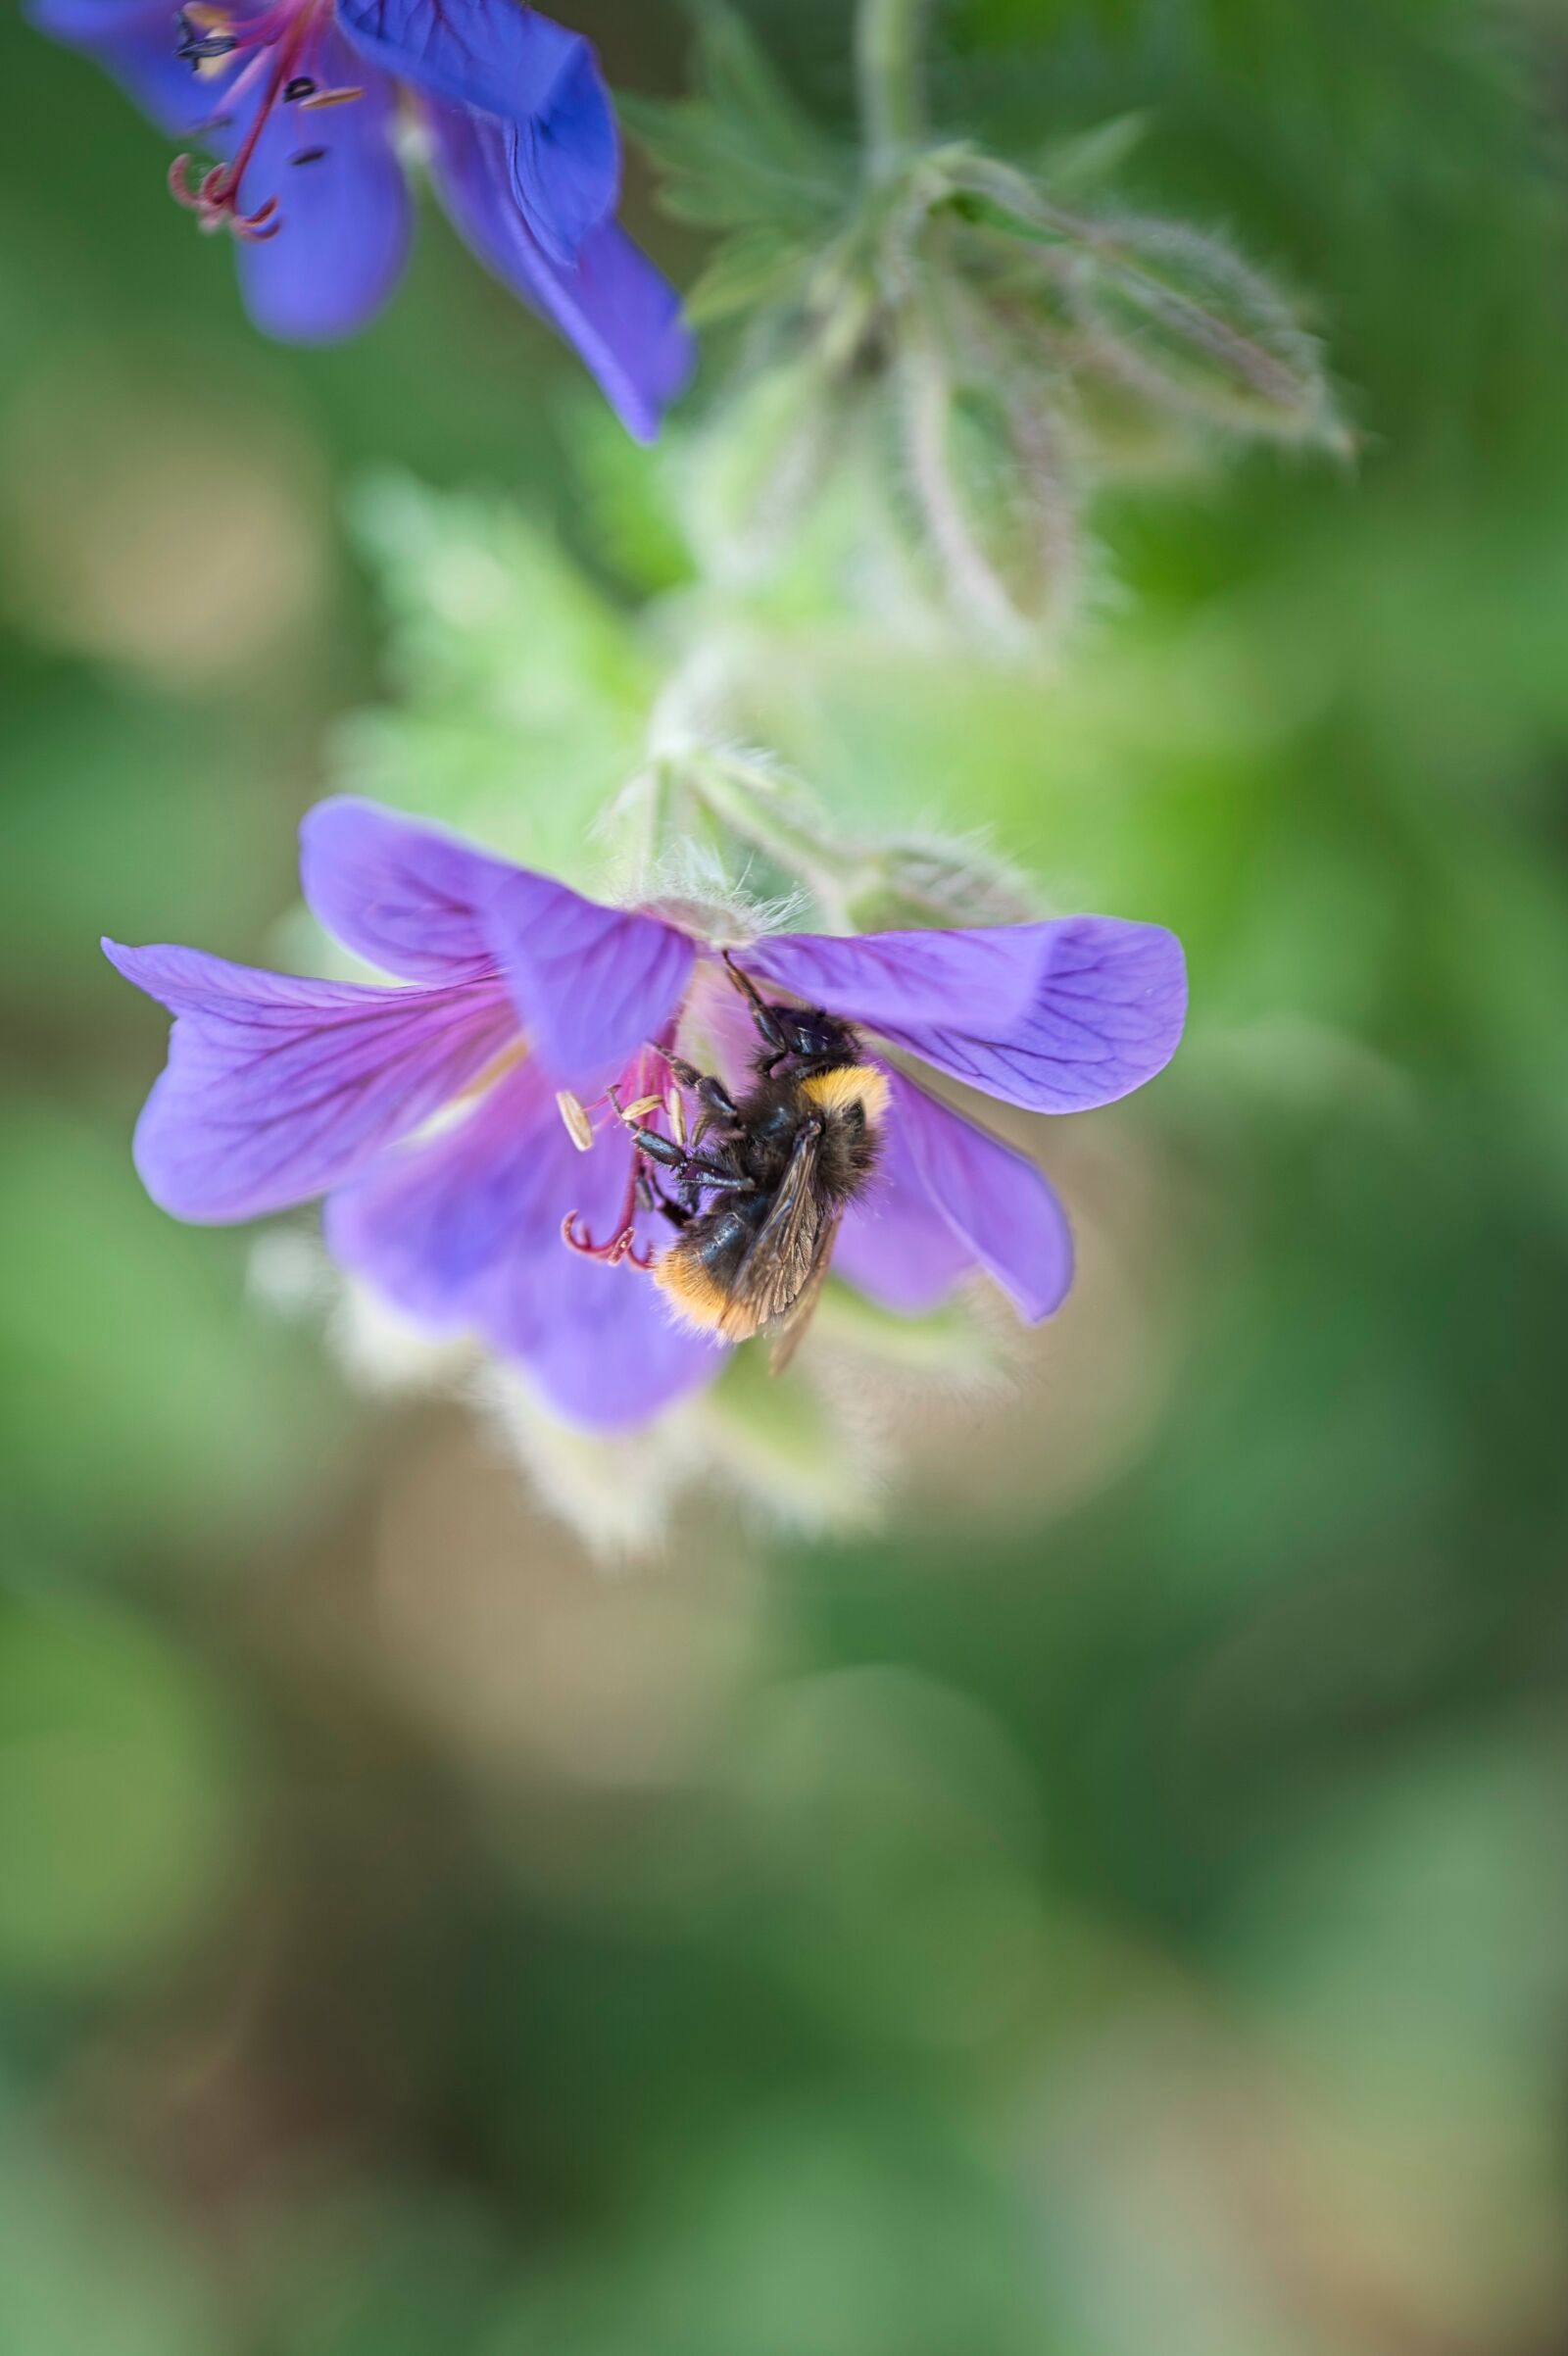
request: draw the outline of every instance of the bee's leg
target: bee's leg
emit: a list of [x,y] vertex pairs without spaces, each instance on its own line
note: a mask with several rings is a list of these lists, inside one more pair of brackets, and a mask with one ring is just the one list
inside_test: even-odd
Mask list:
[[660,1211],[677,1230],[689,1225],[696,1206],[673,1202],[655,1184],[650,1171],[640,1165],[636,1180],[636,1196],[640,1208]]
[[739,1108],[722,1081],[714,1075],[703,1073],[684,1059],[671,1056],[666,1058],[674,1076],[685,1089],[694,1094],[710,1121],[729,1126],[739,1122]]
[[638,1135],[639,1147],[653,1159],[671,1172],[683,1199],[690,1198],[694,1204],[703,1192],[738,1193],[755,1191],[756,1181],[726,1161],[710,1155],[676,1147],[666,1139],[651,1132],[652,1147],[643,1135]]
[[622,1113],[613,1088],[606,1091],[611,1103],[628,1130],[640,1153],[650,1161],[674,1173],[678,1187],[726,1192],[754,1191],[754,1181],[735,1167],[732,1161],[694,1152]]
[[693,1151],[641,1124],[627,1123],[637,1150],[649,1160],[673,1173],[679,1185],[695,1184],[726,1191],[741,1191],[751,1189],[753,1181],[736,1170],[730,1162]]
[[604,1243],[595,1243],[575,1210],[568,1212],[562,1223],[562,1239],[574,1252],[616,1268],[625,1263],[647,1273],[657,1263],[654,1246],[640,1252],[636,1243],[636,1212],[659,1210],[678,1229],[686,1227],[696,1210],[696,1197],[689,1207],[671,1202],[654,1182],[647,1141],[669,1151],[670,1142],[650,1131],[640,1131],[634,1121],[625,1121],[638,1143],[621,1211],[614,1233]]
[[749,1002],[754,1021],[759,1033],[769,1052],[770,1058],[764,1068],[768,1070],[790,1053],[789,1041],[773,1010],[762,999],[751,979],[733,960],[731,954],[727,950],[723,955],[723,960],[732,980]]
[[706,1077],[697,1066],[671,1050],[659,1047],[655,1042],[648,1042],[648,1051],[657,1055],[664,1061],[673,1077],[684,1089],[695,1092]]
[[739,1108],[722,1081],[714,1075],[705,1073],[685,1058],[668,1050],[658,1049],[679,1088],[696,1097],[702,1112],[691,1142],[695,1148],[710,1128],[734,1132],[740,1125]]

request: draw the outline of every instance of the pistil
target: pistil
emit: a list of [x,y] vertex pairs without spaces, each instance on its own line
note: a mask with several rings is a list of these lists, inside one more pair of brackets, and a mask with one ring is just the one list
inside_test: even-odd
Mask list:
[[[169,187],[177,202],[196,214],[200,227],[209,234],[223,228],[250,242],[266,241],[283,226],[277,195],[270,195],[251,213],[239,210],[240,189],[274,108],[280,101],[311,113],[359,100],[364,94],[360,86],[322,89],[312,74],[298,71],[319,17],[319,0],[290,0],[242,25],[219,8],[194,0],[180,12],[177,55],[188,60],[198,74],[216,73],[236,52],[253,52],[225,94],[231,111],[215,119],[214,128],[232,119],[232,102],[252,79],[268,49],[274,50],[266,85],[237,155],[195,177],[196,164],[189,152],[177,156],[169,170]],[[320,162],[327,149],[316,144],[299,149],[289,160],[295,165]]]
[[[643,1153],[634,1150],[622,1205],[610,1238],[597,1244],[576,1209],[568,1212],[562,1222],[562,1240],[577,1254],[614,1266],[628,1264],[646,1273],[652,1268],[656,1254],[652,1248],[642,1252],[635,1248],[637,1211],[656,1207]],[[671,1107],[676,1092],[672,1084],[654,1093],[644,1093],[623,1104],[618,1087],[610,1085],[590,1107],[568,1092],[557,1092],[557,1105],[568,1134],[579,1151],[590,1151],[594,1143],[590,1113],[607,1104],[618,1125],[631,1129],[657,1111],[663,1111],[675,1134],[684,1136],[684,1112]],[[646,1083],[652,1065],[666,1068],[663,1047],[649,1041],[639,1052],[631,1067],[634,1083]]]

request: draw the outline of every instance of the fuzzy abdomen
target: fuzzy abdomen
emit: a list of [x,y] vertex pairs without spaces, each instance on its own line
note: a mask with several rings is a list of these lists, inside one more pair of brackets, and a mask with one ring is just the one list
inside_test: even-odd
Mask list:
[[736,1274],[767,1212],[770,1198],[762,1194],[731,1200],[718,1208],[699,1215],[656,1263],[653,1277],[682,1320],[701,1331],[719,1332],[724,1325]]

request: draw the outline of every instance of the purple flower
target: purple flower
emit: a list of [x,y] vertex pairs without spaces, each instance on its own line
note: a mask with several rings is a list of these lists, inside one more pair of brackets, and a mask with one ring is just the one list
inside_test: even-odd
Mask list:
[[[717,950],[688,910],[616,910],[368,803],[336,798],[309,813],[302,832],[303,893],[319,921],[353,953],[399,978],[393,987],[313,981],[241,967],[189,949],[104,947],[121,972],[175,1014],[169,1059],[138,1123],[134,1158],[151,1197],[172,1214],[197,1223],[241,1221],[325,1196],[325,1237],[336,1261],[435,1332],[471,1332],[526,1370],[559,1415],[593,1430],[629,1428],[712,1377],[722,1353],[673,1321],[661,1290],[636,1271],[671,1235],[635,1194],[632,1140],[608,1104],[663,1092],[666,1051],[694,1052],[720,1038],[739,1002]],[[865,1029],[873,1055],[886,1047],[1012,1105],[1058,1113],[1108,1104],[1153,1076],[1175,1052],[1187,1005],[1183,954],[1173,934],[1152,925],[1085,916],[990,929],[759,937],[730,953],[751,980]],[[844,1218],[836,1270],[896,1312],[920,1313],[979,1267],[1031,1322],[1056,1309],[1070,1285],[1073,1251],[1064,1212],[1038,1167],[887,1061],[891,1093],[877,1176]],[[578,1152],[558,1110],[558,1090],[589,1105],[594,1150]],[[602,1244],[598,1257],[569,1248],[563,1229]]]
[[194,181],[189,157],[178,158],[170,184],[210,231],[225,226],[238,235],[243,295],[261,328],[285,340],[321,341],[357,331],[379,308],[403,270],[411,235],[412,206],[396,143],[401,119],[423,128],[436,188],[457,228],[485,264],[576,347],[632,433],[647,439],[690,371],[691,348],[672,291],[614,222],[620,164],[614,116],[591,47],[585,40],[514,0],[30,0],[40,27],[96,55],[168,134],[199,140],[220,160]]

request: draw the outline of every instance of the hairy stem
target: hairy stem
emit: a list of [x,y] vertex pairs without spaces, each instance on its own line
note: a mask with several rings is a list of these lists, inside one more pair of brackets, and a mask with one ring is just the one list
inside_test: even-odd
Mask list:
[[924,132],[922,36],[927,0],[858,0],[856,27],[857,68],[867,168],[873,176],[884,177],[920,140]]
[[946,575],[950,599],[971,625],[1004,646],[1018,647],[1029,642],[1031,631],[976,538],[951,474],[948,445],[954,390],[930,333],[912,330],[906,337],[900,354],[900,388],[904,444],[912,484],[932,545]]

